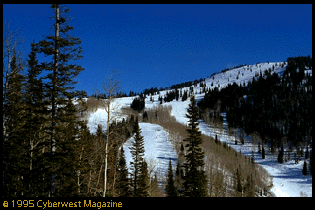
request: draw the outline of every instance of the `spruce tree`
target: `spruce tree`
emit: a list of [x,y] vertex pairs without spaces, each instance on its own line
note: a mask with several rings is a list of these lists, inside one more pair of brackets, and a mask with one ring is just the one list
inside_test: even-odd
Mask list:
[[307,145],[305,155],[305,159],[308,159],[309,157],[309,152],[308,147]]
[[145,150],[144,149],[144,140],[142,136],[141,135],[141,130],[139,127],[138,117],[136,120],[134,127],[135,135],[133,140],[132,145],[130,148],[130,152],[133,160],[130,162],[131,168],[131,179],[132,193],[134,197],[140,197],[142,196],[141,189],[139,191],[139,181],[142,169],[143,158]]
[[313,175],[312,170],[313,158],[313,154],[312,156],[313,151],[311,149],[310,160],[308,164],[309,164],[308,167],[309,171],[310,170],[311,175]]
[[234,189],[237,197],[242,196],[243,189],[242,185],[241,174],[241,167],[239,164],[239,168],[236,169],[234,180]]
[[199,123],[198,122],[198,116],[199,116],[194,95],[192,95],[190,99],[190,105],[189,103],[188,114],[185,114],[189,120],[189,125],[187,130],[188,136],[184,141],[188,143],[184,146],[188,148],[188,152],[185,157],[187,162],[183,165],[185,169],[184,184],[183,182],[184,190],[184,196],[193,197],[203,197],[207,195],[207,189],[206,191],[207,182],[205,172],[203,169],[204,165],[204,153],[200,147],[203,141],[201,137],[201,133],[198,127]]
[[24,175],[29,178],[29,189],[28,196],[40,196],[42,195],[41,191],[47,187],[48,183],[43,181],[43,177],[47,176],[43,170],[45,162],[47,159],[43,154],[43,150],[48,146],[47,141],[47,136],[44,131],[44,127],[46,119],[46,114],[45,116],[46,109],[43,104],[44,96],[43,83],[39,76],[42,71],[39,66],[36,54],[35,47],[35,43],[31,43],[31,52],[29,55],[27,72],[26,76],[25,91],[25,113],[23,121],[25,121],[23,128],[25,133],[24,137],[28,143],[29,153],[28,155],[29,159],[29,173]]
[[184,147],[183,143],[181,143],[180,150],[180,152],[178,156],[176,169],[175,174],[175,186],[178,190],[178,192],[182,192],[183,175],[184,174],[183,169],[181,166],[183,165],[184,159],[185,158],[184,155]]
[[262,147],[262,159],[265,159],[265,150],[263,146]]
[[302,173],[305,177],[307,174],[307,165],[306,160],[304,160],[303,169],[302,168]]
[[131,193],[130,191],[130,187],[128,175],[128,170],[126,166],[126,162],[124,152],[123,147],[121,147],[119,158],[119,160],[117,170],[118,174],[118,178],[117,183],[118,181],[117,192],[119,197],[130,197]]
[[[54,10],[54,35],[50,35],[36,45],[38,52],[46,55],[48,59],[51,58],[51,61],[42,63],[41,67],[47,74],[42,78],[46,81],[45,86],[45,98],[44,105],[49,108],[46,113],[49,117],[47,120],[47,132],[50,137],[50,148],[49,155],[50,159],[48,165],[50,172],[51,185],[50,188],[50,196],[59,196],[75,195],[77,188],[71,186],[76,177],[73,177],[78,166],[74,161],[78,158],[74,156],[79,153],[74,150],[78,149],[75,139],[78,134],[78,123],[75,118],[76,108],[70,104],[75,97],[82,98],[86,95],[83,91],[73,91],[74,86],[77,82],[73,80],[84,68],[71,62],[82,58],[81,53],[81,47],[77,46],[82,43],[79,38],[73,37],[68,33],[74,28],[68,25],[69,18],[63,15],[70,10],[67,8],[60,8],[60,4],[54,4],[50,7]],[[68,160],[73,162],[65,162],[62,160]]]
[[165,191],[167,195],[167,197],[177,197],[177,191],[174,183],[173,172],[172,167],[171,160],[170,158],[169,163],[167,179],[167,185],[166,183]]
[[278,155],[278,161],[279,163],[283,163],[284,150],[282,145],[281,144],[281,148]]
[[148,191],[149,187],[149,176],[148,171],[147,164],[145,160],[143,160],[141,164],[140,176],[139,177],[138,182],[138,186],[137,197],[148,197],[149,195]]

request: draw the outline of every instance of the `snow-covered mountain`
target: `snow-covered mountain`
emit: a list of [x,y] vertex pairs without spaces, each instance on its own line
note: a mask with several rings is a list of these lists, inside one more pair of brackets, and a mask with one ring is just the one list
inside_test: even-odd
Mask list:
[[[302,161],[298,164],[289,161],[289,162],[282,164],[277,163],[275,156],[270,155],[266,159],[262,160],[261,155],[256,152],[254,158],[256,162],[264,167],[273,178],[273,187],[271,190],[275,196],[302,196],[312,197],[312,176],[303,176],[300,172],[302,168]],[[166,133],[163,128],[157,125],[146,123],[139,123],[145,143],[145,157],[148,162],[155,162],[157,167],[153,170],[158,171],[164,174],[167,170],[169,158],[173,160],[174,167],[176,163],[176,154],[174,151],[173,146],[168,139]],[[285,70],[287,64],[284,62],[269,62],[267,63],[260,63],[252,65],[247,65],[215,74],[205,80],[206,88],[213,88],[217,87],[220,89],[225,87],[229,84],[246,84],[254,78],[265,72],[266,70],[271,69],[271,73],[276,72],[281,76]],[[250,141],[251,137],[247,136],[244,145],[234,145],[235,139],[227,135],[227,123],[225,120],[223,132],[211,127],[200,120],[199,128],[203,134],[215,137],[216,133],[220,137],[220,141],[224,141],[234,149],[241,152],[246,155],[252,156],[253,146]],[[162,106],[171,106],[171,114],[180,124],[188,125],[188,119],[185,115],[189,104],[189,99],[183,102],[180,97],[179,101],[174,100],[170,102],[163,103]],[[95,133],[99,123],[106,129],[107,114],[103,108],[99,108],[96,112],[90,114],[88,118],[88,126],[92,134]],[[135,97],[117,98],[115,102],[116,108],[114,114],[118,121],[127,116],[122,113],[121,108],[125,107],[129,107]],[[159,95],[152,95],[153,103],[148,95],[145,101],[145,108],[149,109],[160,104],[158,100],[159,96],[164,97],[169,90],[160,91]],[[202,88],[199,83],[193,88],[195,95],[197,101],[201,100],[205,94],[201,93]],[[131,160],[131,156],[129,150],[131,139],[126,142],[124,146],[127,162],[129,164]],[[190,87],[183,87],[181,91],[189,90]],[[312,70],[307,70],[310,74]]]

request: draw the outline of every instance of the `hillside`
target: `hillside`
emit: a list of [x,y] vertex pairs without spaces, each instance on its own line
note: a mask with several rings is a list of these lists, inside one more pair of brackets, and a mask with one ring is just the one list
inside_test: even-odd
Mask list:
[[[240,129],[235,129],[232,135],[228,128],[225,113],[222,113],[223,121],[223,127],[221,128],[211,125],[206,124],[203,120],[200,120],[199,128],[203,134],[213,137],[218,136],[221,142],[226,142],[228,146],[245,155],[252,158],[268,172],[273,179],[273,187],[271,191],[276,197],[291,196],[303,196],[312,197],[312,175],[302,176],[301,171],[304,162],[302,160],[297,164],[292,160],[282,164],[277,163],[277,155],[267,152],[267,159],[262,159],[260,154],[257,149],[257,142],[253,141],[254,137],[243,133],[244,143],[235,145],[235,140],[240,141]],[[234,83],[245,86],[255,77],[257,78],[266,71],[276,72],[281,78],[288,64],[284,62],[270,62],[266,63],[261,63],[253,65],[247,65],[229,70],[213,75],[202,82],[192,87],[184,87],[178,90],[182,92],[182,95],[186,91],[192,90],[198,102],[205,97],[204,88],[212,89],[216,88],[221,89]],[[157,125],[145,123],[140,123],[140,127],[146,143],[146,150],[145,157],[158,165],[155,170],[160,170],[164,175],[167,168],[168,159],[171,158],[175,165],[176,158],[173,148],[175,146],[170,143],[164,130]],[[169,107],[171,116],[175,118],[177,122],[187,126],[187,119],[186,114],[189,100],[182,101],[182,97],[177,101],[175,99],[169,102],[163,102],[161,106]],[[88,121],[88,126],[92,134],[96,132],[97,124],[101,124],[105,129],[106,125],[107,113],[100,107],[96,112],[90,114]],[[172,91],[176,90],[169,90],[159,91],[159,94],[147,95],[145,99],[145,110],[156,109],[160,104],[159,98],[164,98]],[[115,102],[117,108],[114,114],[118,117],[115,119],[119,121],[128,116],[121,110],[129,108],[131,103],[136,97],[131,97],[117,98]],[[126,152],[127,162],[130,162],[130,152],[128,155],[128,146],[131,139],[125,143],[124,148]],[[312,75],[312,70],[306,69],[305,73]]]
[[[153,176],[156,172],[159,176],[164,178],[167,174],[167,170],[169,162],[171,158],[173,167],[175,169],[177,160],[177,155],[173,146],[171,142],[169,141],[168,136],[164,129],[160,126],[155,124],[147,123],[139,123],[139,126],[142,131],[141,135],[144,137],[145,144],[144,145],[145,151],[145,155],[144,157],[147,161],[149,166],[149,170]],[[129,147],[131,147],[131,142],[134,140],[132,136],[123,146],[126,156],[126,161],[128,169],[130,166],[130,161],[133,161],[131,156]]]

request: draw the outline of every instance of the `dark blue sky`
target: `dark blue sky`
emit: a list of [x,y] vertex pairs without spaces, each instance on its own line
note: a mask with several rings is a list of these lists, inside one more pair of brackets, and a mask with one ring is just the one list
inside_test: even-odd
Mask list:
[[[285,61],[287,57],[312,55],[312,5],[306,5],[93,5],[67,5],[70,9],[68,15],[74,18],[69,25],[75,26],[71,34],[81,38],[84,58],[78,62],[85,70],[77,77],[78,83],[76,88],[80,90],[86,90],[89,96],[96,87],[102,92],[103,79],[116,69],[121,72],[122,90],[128,94],[130,90],[140,92],[146,88],[155,87],[165,87],[179,83],[206,77],[213,73],[234,65],[271,61]],[[23,49],[26,57],[30,50],[30,43],[34,40],[38,43],[45,35],[52,34],[53,20],[48,17],[53,17],[53,12],[49,5],[3,5],[3,21],[11,21],[12,29],[20,27],[25,38]]]

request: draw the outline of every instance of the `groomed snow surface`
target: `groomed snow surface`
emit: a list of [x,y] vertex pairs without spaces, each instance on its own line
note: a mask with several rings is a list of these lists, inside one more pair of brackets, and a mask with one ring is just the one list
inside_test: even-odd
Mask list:
[[[273,186],[270,191],[277,197],[312,197],[312,176],[309,175],[305,176],[302,174],[302,170],[304,161],[301,157],[301,161],[297,164],[295,164],[292,155],[290,161],[281,164],[277,162],[277,153],[273,154],[269,152],[269,148],[265,146],[266,155],[264,160],[258,152],[258,146],[251,143],[251,136],[244,135],[245,142],[242,146],[238,137],[236,137],[238,141],[238,145],[235,145],[235,136],[231,136],[227,135],[227,123],[225,119],[225,113],[222,114],[224,120],[223,125],[223,130],[220,131],[219,129],[211,127],[205,123],[201,119],[200,121],[199,128],[203,134],[214,137],[217,135],[219,140],[227,143],[230,147],[243,154],[250,157],[254,155],[254,159],[256,163],[261,165],[270,175],[273,179]],[[236,136],[240,136],[239,135],[239,130],[235,130]]]
[[[235,146],[235,137],[227,135],[227,123],[224,119],[223,128],[223,132],[216,128],[211,127],[200,120],[199,128],[202,133],[213,137],[217,134],[220,141],[225,141],[235,150],[245,155],[252,157],[252,151],[254,151],[254,156],[255,162],[265,168],[273,179],[273,186],[271,190],[276,197],[299,197],[301,196],[312,197],[312,176],[309,175],[305,176],[302,175],[303,159],[297,164],[292,160],[282,164],[277,163],[277,154],[272,155],[267,152],[265,159],[261,159],[261,155],[257,151],[257,146],[251,144],[251,136],[245,136],[245,145],[239,143]],[[172,161],[173,171],[176,167],[177,159],[173,144],[168,140],[166,131],[161,126],[148,123],[139,123],[144,141],[145,153],[144,157],[148,164],[151,174],[157,173],[165,179],[167,171],[170,158]],[[275,63],[263,63],[255,65],[249,65],[230,70],[224,73],[219,73],[205,80],[207,87],[212,88],[217,87],[222,88],[234,82],[241,84],[251,81],[254,76],[272,67]],[[180,97],[179,101],[174,100],[171,102],[163,103],[163,106],[172,106],[171,115],[175,117],[177,121],[185,125],[188,125],[188,119],[185,115],[187,111],[189,100],[182,102]],[[98,123],[102,125],[104,130],[106,128],[107,114],[104,109],[100,108],[95,112],[90,114],[88,121],[88,126],[92,134],[95,133]],[[117,107],[114,113],[118,120],[122,120],[125,116],[120,112],[120,108],[129,107],[135,97],[128,97],[116,99]],[[132,159],[129,148],[133,140],[132,136],[124,145],[125,154],[128,168],[129,166]],[[159,105],[158,99],[159,95],[153,95],[154,102],[151,102],[147,96],[145,103],[145,108],[152,108]],[[200,101],[204,96],[204,93],[199,94],[201,88],[198,84],[194,89],[196,101]],[[277,62],[277,66],[273,70],[281,76],[287,65],[282,68],[280,66],[281,62]],[[167,91],[160,91],[160,95],[163,97]],[[181,90],[189,90],[189,86]]]
[[[167,137],[167,133],[165,132],[161,126],[155,124],[145,123],[139,123],[139,126],[142,132],[141,133],[144,139],[145,156],[144,157],[148,165],[148,169],[152,176],[156,173],[162,177],[166,177],[169,164],[169,161],[171,158],[173,171],[176,169],[177,160],[177,156],[175,150],[173,146]],[[130,162],[132,161],[132,157],[130,152],[130,148],[134,139],[132,136],[124,145],[123,148],[125,152],[127,167],[130,168]],[[162,179],[158,181],[163,181]]]

